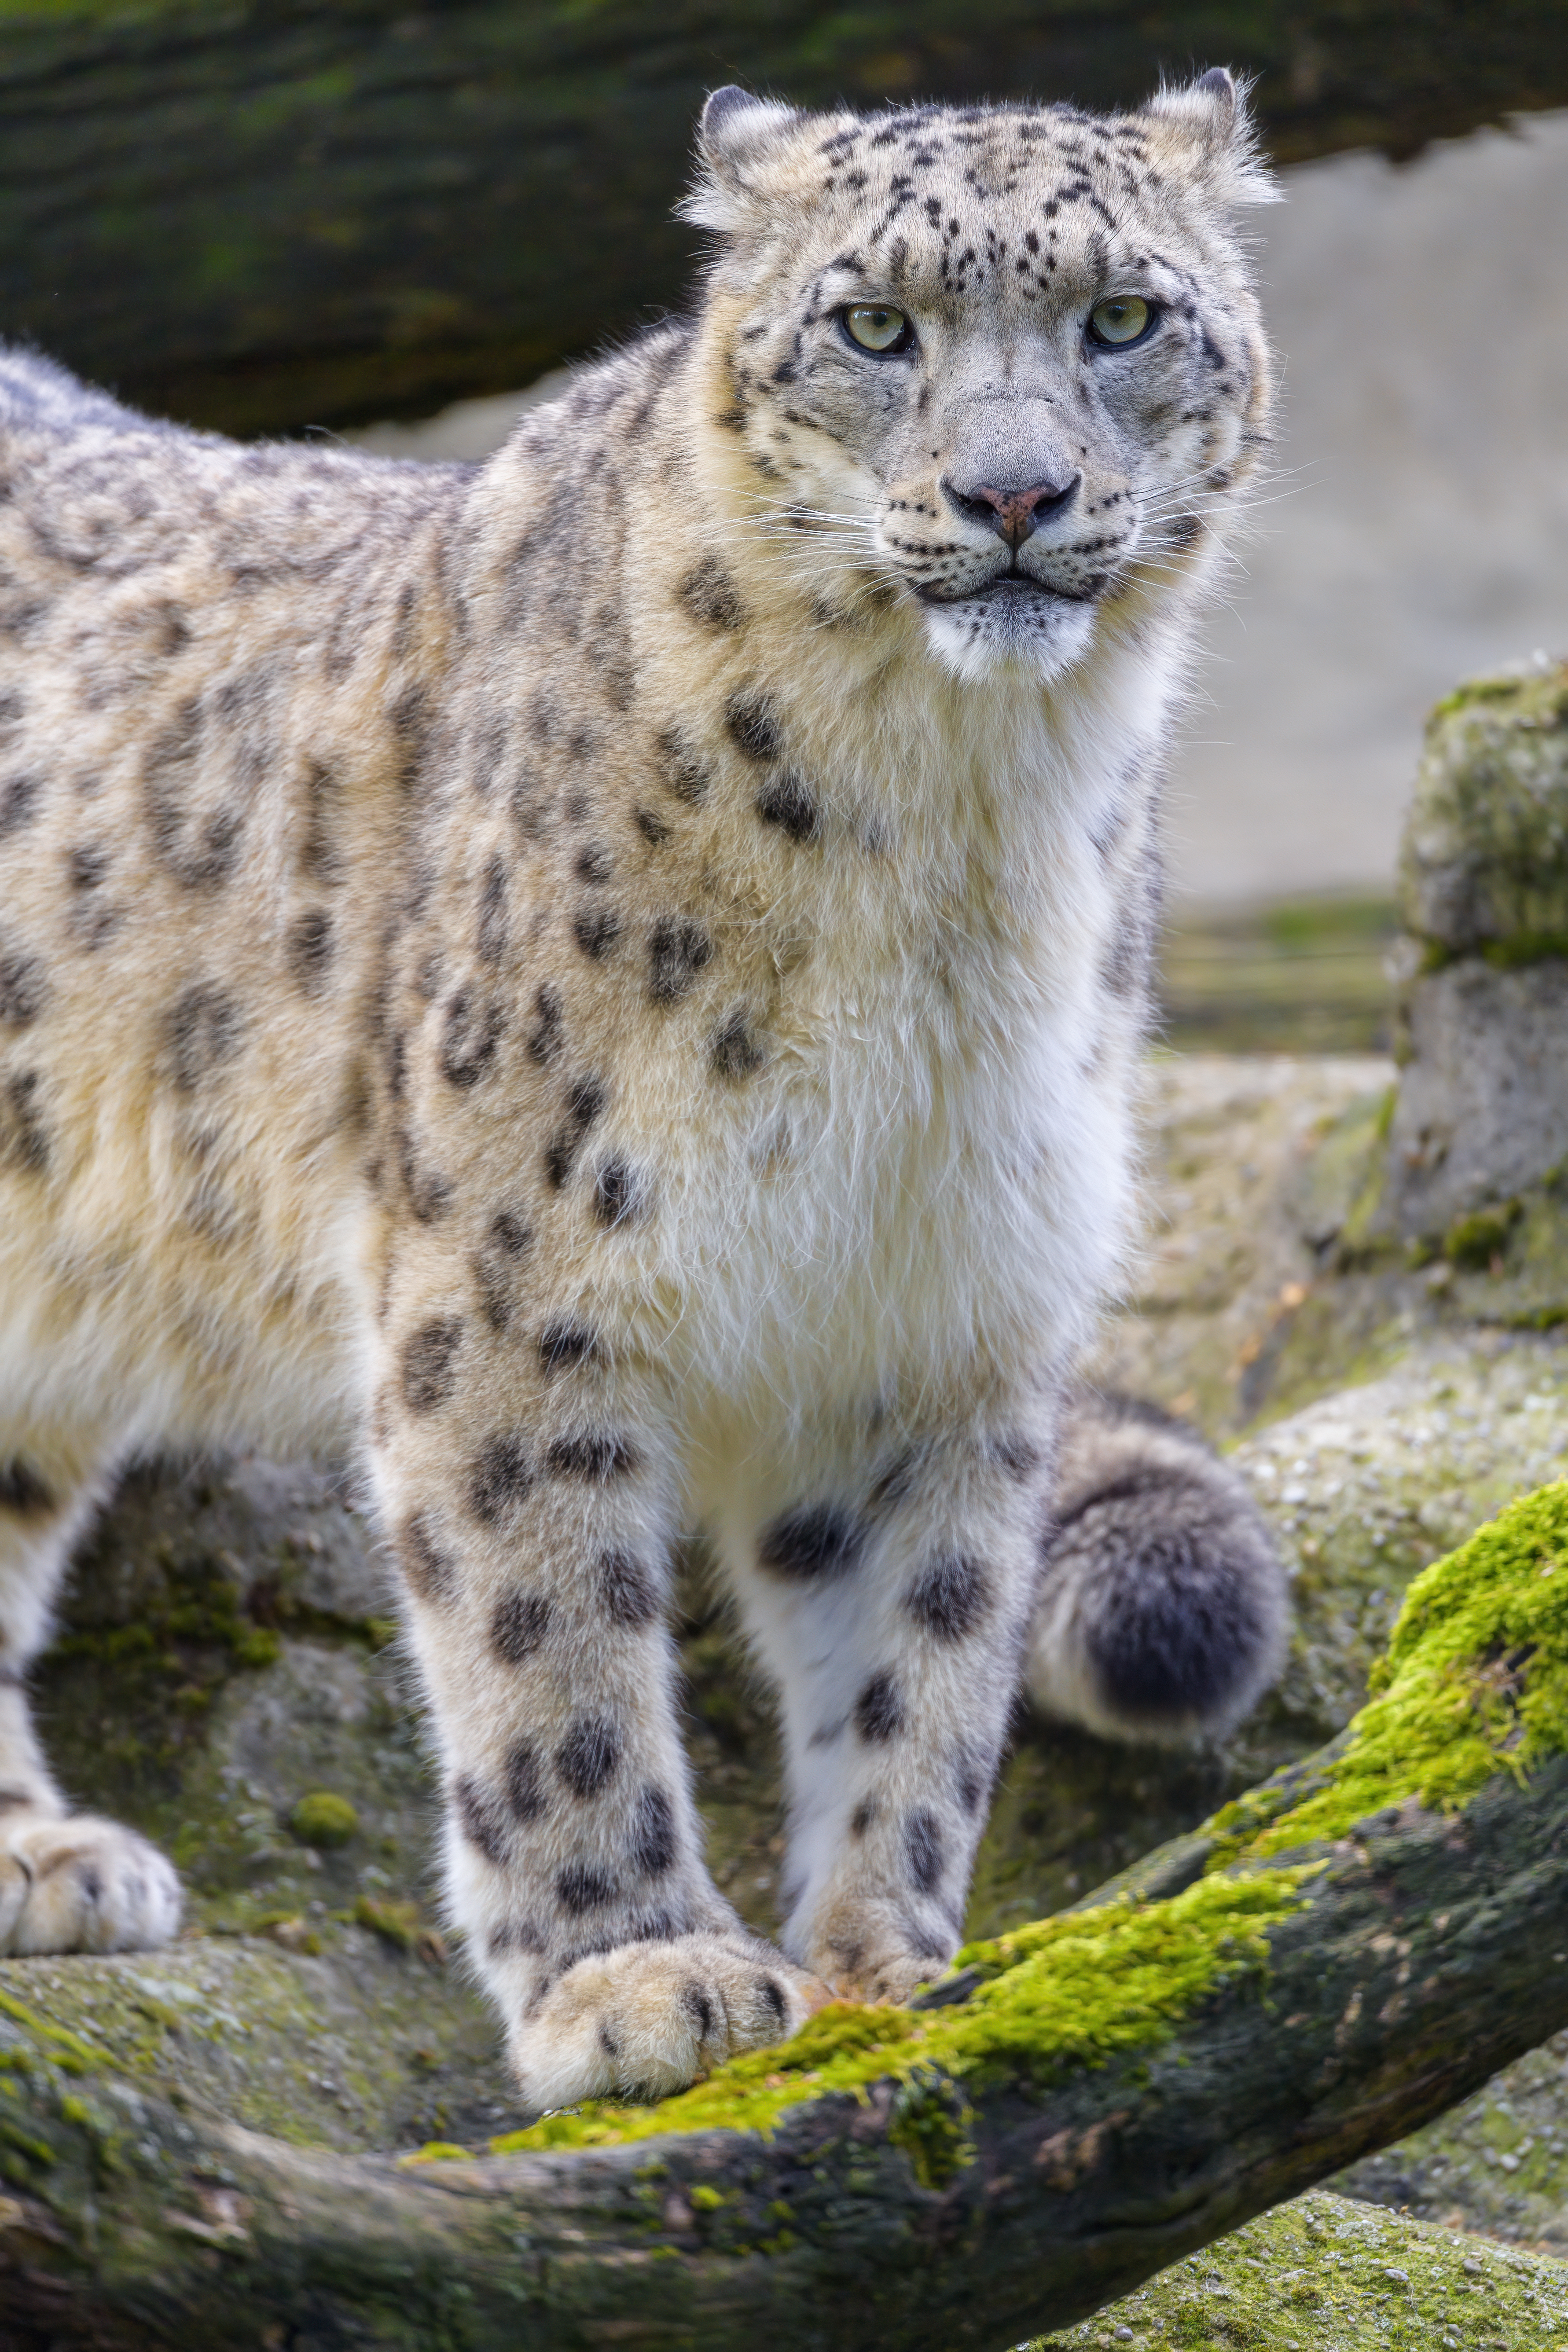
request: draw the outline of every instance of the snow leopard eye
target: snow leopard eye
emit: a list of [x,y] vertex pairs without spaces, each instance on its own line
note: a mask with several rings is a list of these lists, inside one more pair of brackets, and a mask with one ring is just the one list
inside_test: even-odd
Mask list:
[[913,327],[904,312],[889,305],[874,303],[850,304],[840,315],[847,333],[857,346],[879,357],[897,355],[911,348],[914,341]]
[[1105,346],[1124,348],[1143,339],[1157,322],[1158,314],[1153,306],[1139,296],[1109,297],[1094,307],[1089,319],[1089,334],[1094,341]]

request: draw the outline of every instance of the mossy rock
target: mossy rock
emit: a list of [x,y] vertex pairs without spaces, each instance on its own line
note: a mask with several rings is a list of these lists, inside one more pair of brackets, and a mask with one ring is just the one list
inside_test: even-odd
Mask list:
[[0,2055],[28,2047],[37,2023],[109,2055],[116,2072],[185,2112],[229,2119],[294,2145],[363,2153],[446,2137],[483,2138],[523,2122],[500,2063],[492,2019],[453,1967],[400,1950],[387,1937],[341,1915],[303,1913],[296,1924],[309,1931],[280,1944],[267,1935],[193,1937],[160,1953],[0,1961]]
[[1543,662],[1522,672],[1475,680],[1439,701],[1428,720],[1401,855],[1401,912],[1408,931],[1436,958],[1491,950],[1510,962],[1568,952],[1568,664]]
[[1557,953],[1496,968],[1486,956],[1465,955],[1415,981],[1402,1013],[1404,1072],[1379,1175],[1379,1198],[1363,1220],[1367,1238],[1440,1245],[1445,1234],[1472,1215],[1494,1213],[1528,1188],[1549,1184],[1568,1159],[1568,959]]
[[1568,2034],[1558,2034],[1499,2074],[1480,2092],[1425,2129],[1363,2160],[1343,2176],[1340,2185],[1356,2197],[1435,2221],[1450,2221],[1568,2257]]
[[[132,1821],[164,1845],[180,1865],[195,1924],[234,1932],[282,1916],[352,1907],[356,1898],[427,1895],[426,1864],[432,1785],[395,1642],[390,1597],[368,1528],[328,1474],[243,1457],[230,1462],[144,1467],[132,1473],[76,1564],[65,1601],[62,1633],[37,1677],[37,1709],[49,1755],[77,1801]],[[353,1811],[359,1834],[345,1843],[299,1838],[291,1824],[301,1801],[326,1791]]]
[[1479,2239],[1373,2210],[1331,2193],[1315,2192],[1259,2218],[1174,2265],[1140,2290],[1071,2329],[1038,2340],[1024,2352],[1102,2352],[1128,2344],[1148,2352],[1356,2352],[1406,2347],[1413,2352],[1552,2352],[1568,2338],[1568,2270],[1542,2255],[1500,2249]]
[[332,1790],[316,1790],[308,1793],[294,1805],[288,1821],[290,1832],[302,1845],[329,1850],[345,1845],[359,1833],[360,1824],[357,1810],[345,1799]]

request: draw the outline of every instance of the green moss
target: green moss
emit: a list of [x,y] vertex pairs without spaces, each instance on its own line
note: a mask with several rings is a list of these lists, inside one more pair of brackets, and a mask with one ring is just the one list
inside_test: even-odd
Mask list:
[[[219,1932],[249,1932],[321,1904],[351,1912],[359,1894],[395,1900],[412,1895],[431,1796],[428,1768],[394,1675],[371,1658],[386,1629],[374,1618],[305,1604],[301,1591],[327,1596],[367,1589],[353,1564],[360,1528],[308,1478],[284,1496],[261,1485],[257,1496],[223,1470],[166,1469],[134,1475],[79,1564],[70,1598],[71,1621],[38,1671],[40,1725],[60,1778],[84,1805],[131,1822],[171,1854],[187,1888],[192,1919]],[[306,1792],[327,1790],[354,1808],[359,1832],[336,1845],[288,1834],[293,1805]]]
[[49,2021],[15,1997],[0,1990],[0,2014],[21,2025],[44,2046],[52,2063],[76,2062],[67,2071],[76,2071],[88,2065],[105,2066],[108,2063],[107,2053],[94,2048],[75,2032]]
[[1398,1087],[1391,1085],[1375,1097],[1355,1105],[1335,1123],[1318,1146],[1309,1177],[1308,1197],[1303,1203],[1305,1224],[1321,1234],[1331,1187],[1343,1193],[1343,1212],[1337,1220],[1337,1260],[1342,1267],[1364,1261],[1377,1247],[1372,1236],[1386,1183],[1386,1145],[1397,1100]]
[[[1398,1089],[1391,1086],[1356,1098],[1338,1116],[1319,1126],[1300,1181],[1298,1204],[1302,1232],[1313,1245],[1321,1247],[1342,1234],[1353,1217],[1363,1225],[1377,1202],[1377,1181]],[[1371,1185],[1372,1203],[1362,1206]]]
[[1439,703],[1429,720],[1402,853],[1402,901],[1406,926],[1415,937],[1436,943],[1438,964],[1457,953],[1479,953],[1503,969],[1563,954],[1568,946],[1568,665],[1550,665],[1510,677],[1476,681]]
[[[25,2120],[48,2136],[53,2115],[71,2122],[59,2098],[77,2094],[96,2116],[100,2085],[129,2082],[152,2095],[298,2145],[363,2154],[495,2131],[499,2076],[494,2021],[477,1992],[457,1975],[412,1963],[373,1939],[322,1920],[317,1958],[267,1939],[183,1940],[163,1953],[0,1961],[0,2109],[7,2079],[27,2084]],[[95,2162],[111,2161],[113,2133],[127,2126],[116,2093],[103,2097]]]
[[168,1781],[206,1734],[207,1719],[225,1685],[236,1673],[262,1671],[278,1662],[282,1649],[277,1631],[253,1621],[222,1563],[201,1553],[185,1557],[165,1543],[153,1547],[159,1574],[145,1580],[132,1622],[79,1624],[55,1642],[46,1663],[47,1684],[74,1685],[73,1718],[96,1721],[107,1711],[98,1696],[112,1691],[114,1731],[108,1763],[121,1795]]
[[1463,682],[1436,702],[1426,721],[1428,733],[1434,730],[1439,723],[1459,713],[1493,705],[1508,706],[1516,703],[1520,696],[1521,682],[1516,674],[1482,677]]
[[321,1790],[308,1793],[298,1801],[289,1815],[289,1830],[301,1844],[330,1849],[346,1844],[360,1831],[359,1816],[353,1805],[342,1796],[330,1791]]
[[[1045,2084],[1072,2069],[1164,2042],[1201,1996],[1240,1974],[1262,1975],[1267,1964],[1267,1929],[1299,1907],[1310,1869],[1278,1868],[1246,1877],[1205,1879],[1169,1901],[1142,1906],[1128,1901],[1049,1919],[962,1950],[954,1965],[976,1971],[978,1988],[962,2004],[929,2012],[836,2002],[819,2012],[787,2043],[731,2061],[710,2079],[655,2106],[636,2109],[595,2102],[490,2143],[494,2152],[631,2141],[667,2132],[724,2127],[768,2131],[789,2107],[828,2092],[861,2093],[878,2079],[921,2086],[908,2112],[907,2137],[931,2160],[939,2140],[952,2154],[955,2086],[1005,2071]],[[949,2119],[933,2136],[933,2102],[949,2106]]]
[[1568,1482],[1558,1482],[1510,1505],[1456,1551],[1426,1570],[1410,1586],[1386,1654],[1372,1670],[1373,1696],[1351,1726],[1343,1749],[1321,1786],[1287,1810],[1258,1822],[1265,1791],[1224,1809],[1210,1826],[1219,1840],[1210,1870],[1244,1856],[1250,1861],[1341,1838],[1373,1813],[1413,1799],[1434,1809],[1458,1810],[1501,1769],[1522,1780],[1541,1758],[1568,1749]]
[[1474,1211],[1455,1219],[1443,1237],[1442,1255],[1454,1265],[1464,1270],[1486,1270],[1505,1252],[1511,1232],[1522,1214],[1522,1205],[1517,1199]]
[[968,2135],[973,2114],[954,2085],[934,2071],[921,2070],[900,2085],[894,2101],[888,2129],[889,2142],[907,2153],[917,2180],[926,2189],[938,2189],[973,2159],[974,2147]]
[[1558,931],[1546,932],[1524,929],[1500,940],[1484,942],[1480,951],[1484,961],[1494,969],[1508,971],[1545,961],[1568,959],[1568,933]]
[[1461,948],[1429,940],[1423,945],[1416,977],[1427,978],[1477,957],[1492,971],[1508,971],[1523,969],[1542,962],[1568,961],[1568,932],[1523,928],[1503,938],[1487,940]]
[[353,1919],[401,1952],[408,1955],[416,1949],[421,1932],[419,1904],[412,1900],[397,1901],[361,1895],[356,1900],[352,1915]]

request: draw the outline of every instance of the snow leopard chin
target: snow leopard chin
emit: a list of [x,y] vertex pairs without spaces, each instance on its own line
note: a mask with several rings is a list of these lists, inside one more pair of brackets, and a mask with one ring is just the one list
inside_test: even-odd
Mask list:
[[1009,670],[1021,671],[1041,685],[1048,685],[1085,659],[1094,641],[1097,605],[1045,593],[993,589],[988,594],[942,604],[927,604],[923,614],[927,645],[933,658],[966,684],[978,684]]

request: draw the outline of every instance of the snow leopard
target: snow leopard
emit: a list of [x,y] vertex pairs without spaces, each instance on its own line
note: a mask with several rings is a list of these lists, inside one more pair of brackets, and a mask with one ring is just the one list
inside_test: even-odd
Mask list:
[[[706,101],[686,217],[709,237],[693,305],[576,375],[481,465],[418,466],[317,441],[249,446],[135,415],[30,352],[0,355],[0,1945],[15,1953],[156,1945],[179,1921],[175,1874],[134,1831],[70,1811],[37,1746],[23,1688],[74,1539],[132,1455],[236,1443],[354,1456],[385,1537],[444,1790],[444,1895],[531,2107],[663,2093],[794,2030],[827,1998],[902,2003],[948,1966],[1020,1676],[1055,1713],[1115,1737],[1179,1737],[1234,1719],[1275,1671],[1284,1611],[1278,1563],[1236,1480],[1179,1426],[1072,1388],[1101,1304],[1125,1277],[1137,1194],[1136,1097],[1160,887],[1160,788],[1203,600],[1267,438],[1272,373],[1237,213],[1269,193],[1243,98],[1218,68],[1120,116],[1039,103],[814,113],[725,88]],[[703,1529],[782,1723],[789,1840],[777,1944],[747,1932],[704,1868],[668,1617],[672,1559]]]

